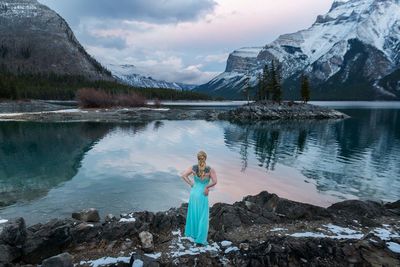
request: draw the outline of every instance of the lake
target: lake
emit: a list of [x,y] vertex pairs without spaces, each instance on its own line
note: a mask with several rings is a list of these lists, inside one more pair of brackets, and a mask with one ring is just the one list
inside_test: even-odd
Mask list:
[[307,121],[267,122],[248,124],[235,124],[223,121],[184,120],[180,121],[154,121],[147,123],[122,123],[118,124],[85,122],[53,123],[11,122],[0,122],[0,219],[22,216],[31,224],[59,217],[70,217],[72,212],[91,207],[98,208],[103,218],[108,212],[117,215],[124,212],[144,210],[157,211],[180,205],[188,200],[190,188],[178,175],[185,169],[196,163],[196,152],[204,149],[208,155],[207,163],[216,169],[219,182],[210,193],[210,204],[221,202],[231,203],[241,200],[244,196],[265,190],[293,200],[324,206],[346,199],[368,199],[390,201],[400,200],[400,106],[399,102],[381,103],[351,103],[325,102],[320,104],[338,108],[352,118],[340,121]]

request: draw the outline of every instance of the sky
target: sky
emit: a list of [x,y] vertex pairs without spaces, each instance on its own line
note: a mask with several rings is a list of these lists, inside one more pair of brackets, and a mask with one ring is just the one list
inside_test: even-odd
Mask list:
[[334,0],[144,0],[38,0],[57,12],[69,23],[77,38],[89,53],[105,66],[126,64],[134,65],[137,73],[172,82],[179,82],[191,84],[201,84],[207,82],[220,73],[224,71],[229,53],[236,49],[243,47],[259,47],[264,46],[282,34],[294,32],[307,28],[315,21],[317,15],[327,13]]

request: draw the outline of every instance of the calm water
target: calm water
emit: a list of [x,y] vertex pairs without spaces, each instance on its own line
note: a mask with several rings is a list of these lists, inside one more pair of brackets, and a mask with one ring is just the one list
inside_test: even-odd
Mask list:
[[393,104],[385,108],[381,106],[349,108],[341,104],[341,110],[353,117],[345,121],[295,122],[270,122],[248,125],[233,124],[226,122],[188,121],[161,121],[139,124],[65,123],[0,122],[0,218],[25,217],[30,224],[56,217],[69,217],[71,212],[90,207],[99,208],[103,217],[107,213],[117,214],[135,210],[164,210],[187,201],[190,188],[179,178],[179,173],[196,162],[195,155],[201,148],[208,152],[208,164],[216,169],[219,180],[217,187],[210,193],[210,202],[234,202],[249,194],[258,194],[262,189],[295,200],[326,206],[339,200],[356,198],[392,201],[400,199],[400,105]]

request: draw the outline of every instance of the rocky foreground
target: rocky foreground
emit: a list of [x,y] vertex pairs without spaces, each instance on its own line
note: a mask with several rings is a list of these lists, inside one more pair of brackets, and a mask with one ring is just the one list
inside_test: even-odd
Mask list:
[[217,203],[210,210],[209,246],[196,246],[189,238],[185,238],[183,234],[187,204],[162,212],[137,212],[121,215],[117,218],[109,214],[102,221],[97,211],[92,209],[72,214],[73,218],[53,220],[47,223],[26,227],[24,220],[20,218],[0,223],[0,266],[29,266],[40,264],[44,267],[49,266],[245,266],[400,266],[400,201],[385,204],[376,202],[352,200],[337,203],[327,208],[291,201],[265,191],[257,195],[244,197],[242,201],[231,204]]
[[[0,120],[40,121],[56,122],[63,121],[91,121],[114,122],[133,122],[155,120],[192,120],[196,119],[213,120],[223,120],[245,122],[251,121],[274,120],[300,120],[315,119],[319,120],[324,119],[343,119],[349,117],[338,111],[323,107],[313,105],[288,102],[284,102],[280,104],[265,101],[247,104],[235,109],[230,110],[216,109],[206,109],[202,108],[196,109],[174,108],[156,108],[152,107],[128,108],[92,109],[68,109],[64,106],[52,104],[46,107],[44,102],[34,105],[36,109],[38,105],[44,109],[42,111],[28,112],[23,111],[19,112],[12,111],[7,113],[5,111],[6,105],[1,112],[2,105],[0,103]],[[27,104],[29,107],[33,104]]]

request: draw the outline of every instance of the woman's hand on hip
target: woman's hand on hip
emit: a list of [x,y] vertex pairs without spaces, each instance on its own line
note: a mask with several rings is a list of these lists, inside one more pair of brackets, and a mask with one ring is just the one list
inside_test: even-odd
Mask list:
[[207,186],[204,191],[204,195],[208,196],[209,192],[209,190]]

